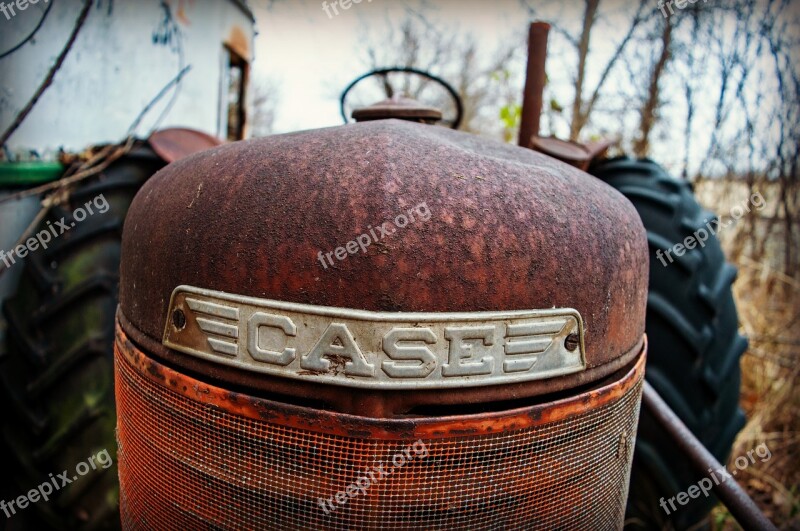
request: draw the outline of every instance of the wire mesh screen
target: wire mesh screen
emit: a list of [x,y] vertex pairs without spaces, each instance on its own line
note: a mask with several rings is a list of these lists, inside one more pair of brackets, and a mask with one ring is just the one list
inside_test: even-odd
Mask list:
[[[164,372],[155,377],[125,356],[118,338],[116,357],[116,381],[122,526],[126,529],[500,529],[621,529],[641,394],[641,370],[635,373],[635,382],[597,407],[553,422],[474,435],[417,437],[410,432],[405,440],[391,440],[334,434],[295,427],[268,417],[255,418],[203,401],[201,393],[178,393],[163,382]],[[237,394],[240,403],[251,399]]]

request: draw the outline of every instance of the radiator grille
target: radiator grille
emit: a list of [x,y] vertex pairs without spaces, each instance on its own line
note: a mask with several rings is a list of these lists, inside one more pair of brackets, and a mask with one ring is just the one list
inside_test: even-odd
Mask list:
[[[596,390],[569,403],[555,402],[551,407],[570,409],[557,422],[537,422],[549,412],[514,410],[509,418],[529,419],[517,429],[506,418],[498,432],[491,421],[480,434],[435,433],[420,422],[418,429],[382,438],[359,436],[350,416],[350,435],[298,428],[276,417],[242,414],[243,408],[224,408],[203,396],[232,396],[223,390],[196,381],[150,360],[118,331],[116,354],[116,381],[122,525],[126,529],[499,529],[621,529],[641,394],[642,363],[613,385],[618,392],[602,394]],[[348,486],[371,476],[376,481],[351,497],[346,494]],[[229,400],[239,405],[260,400],[239,394]],[[576,406],[591,399],[599,405],[587,411]],[[307,409],[310,415],[323,417],[337,414]],[[389,475],[378,481],[380,465]],[[445,421],[459,422],[460,417],[445,417]]]

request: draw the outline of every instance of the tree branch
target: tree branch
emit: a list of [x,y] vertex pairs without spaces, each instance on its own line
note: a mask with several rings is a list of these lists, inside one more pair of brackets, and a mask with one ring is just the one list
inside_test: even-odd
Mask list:
[[40,98],[52,83],[56,74],[60,69],[65,59],[72,47],[87,18],[90,9],[94,0],[87,0],[74,26],[71,34],[67,42],[42,83],[28,103],[20,112],[10,126],[0,137],[0,146],[5,145],[8,140],[27,117]]

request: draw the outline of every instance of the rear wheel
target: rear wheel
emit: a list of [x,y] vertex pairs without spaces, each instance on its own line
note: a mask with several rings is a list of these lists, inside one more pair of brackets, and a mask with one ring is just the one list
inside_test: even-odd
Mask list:
[[[649,344],[646,378],[699,439],[722,462],[726,461],[735,436],[744,424],[744,415],[738,406],[740,390],[740,358],[747,347],[747,340],[738,334],[738,318],[731,288],[737,270],[726,261],[719,241],[708,228],[716,216],[700,206],[687,182],[672,178],[653,161],[621,158],[602,162],[588,171],[623,193],[635,206],[647,231],[650,254],[650,276],[646,328]],[[669,436],[643,408],[639,425],[626,519],[629,529],[689,528],[702,521],[716,502],[713,498],[700,497],[683,506],[675,504],[676,510],[667,505],[669,516],[659,503],[662,497],[667,501],[701,479],[671,441]],[[679,257],[673,251],[668,258],[664,253],[691,235],[702,234],[702,229],[708,233],[708,240]]]
[[[9,326],[1,364],[0,384],[8,407],[3,417],[0,436],[7,475],[2,499],[13,499],[67,470],[69,479],[76,475],[76,465],[106,450],[115,464],[105,469],[102,464],[51,495],[50,501],[34,503],[16,513],[8,523],[14,528],[102,529],[119,527],[113,376],[113,337],[118,288],[121,234],[126,213],[136,192],[164,163],[150,150],[141,146],[109,167],[104,173],[73,190],[67,203],[53,209],[45,220],[54,224],[63,218],[71,229],[51,242],[48,249],[38,249],[13,267],[24,267],[17,292],[2,307]],[[110,206],[104,214],[102,200],[93,205],[94,213],[81,222],[72,218],[73,211],[102,195]],[[47,229],[45,222],[35,232]]]

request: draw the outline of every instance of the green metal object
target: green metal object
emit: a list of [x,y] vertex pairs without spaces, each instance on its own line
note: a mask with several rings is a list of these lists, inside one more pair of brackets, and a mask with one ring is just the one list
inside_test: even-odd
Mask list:
[[59,178],[63,173],[64,168],[62,164],[58,162],[50,162],[32,161],[30,162],[8,162],[0,163],[0,186],[25,186],[42,184],[53,181]]

